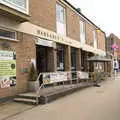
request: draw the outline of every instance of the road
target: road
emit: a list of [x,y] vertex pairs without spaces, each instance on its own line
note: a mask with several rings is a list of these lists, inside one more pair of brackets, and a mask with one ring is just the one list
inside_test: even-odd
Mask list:
[[48,104],[44,105],[40,105],[24,112],[13,117],[8,119],[9,120],[120,120],[120,76],[115,80],[108,81],[101,85],[101,87],[91,87],[72,94],[60,99]]

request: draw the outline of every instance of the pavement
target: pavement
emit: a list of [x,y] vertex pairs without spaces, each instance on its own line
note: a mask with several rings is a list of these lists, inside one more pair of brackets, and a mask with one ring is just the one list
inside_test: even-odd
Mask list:
[[7,119],[12,117],[16,115],[24,112],[35,107],[35,106],[32,105],[22,104],[10,101],[11,102],[5,102],[7,103],[0,104],[0,120],[7,120]]
[[2,108],[0,105],[0,120],[120,120],[120,75],[118,75],[116,79],[107,80],[106,82],[102,83],[101,87],[92,87],[81,90],[65,97],[59,99],[51,103],[44,105],[34,106],[17,103],[7,103],[9,104],[3,106]]

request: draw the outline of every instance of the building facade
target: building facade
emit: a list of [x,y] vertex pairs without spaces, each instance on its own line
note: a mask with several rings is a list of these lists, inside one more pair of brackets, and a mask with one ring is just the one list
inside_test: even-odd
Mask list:
[[106,45],[107,53],[116,61],[114,62],[118,62],[118,68],[120,65],[120,50],[119,52],[120,48],[120,40],[115,34],[111,33],[107,38],[106,41]]
[[[88,64],[89,64],[87,60],[89,57],[97,55],[98,56],[106,56],[105,39],[105,33],[91,21],[87,18],[77,9],[65,0],[16,0],[17,1],[11,0],[1,0],[0,3],[0,63],[1,68],[0,71],[0,98],[9,97],[28,90],[28,74],[31,63],[34,63],[38,73],[64,71],[62,72],[71,71],[80,71],[85,72],[92,71]],[[11,68],[8,68],[10,64]],[[11,71],[12,72],[6,72]]]

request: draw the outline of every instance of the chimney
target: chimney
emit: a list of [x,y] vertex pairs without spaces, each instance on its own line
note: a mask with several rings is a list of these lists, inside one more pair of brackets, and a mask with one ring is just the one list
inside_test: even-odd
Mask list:
[[77,11],[81,13],[81,8],[77,8]]

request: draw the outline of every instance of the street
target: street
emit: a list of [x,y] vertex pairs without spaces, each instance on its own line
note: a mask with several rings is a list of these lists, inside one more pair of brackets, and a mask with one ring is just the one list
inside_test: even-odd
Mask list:
[[7,119],[8,120],[120,120],[120,76],[119,76],[115,79],[117,80],[113,80],[107,81],[100,86],[102,87],[93,87],[87,88],[72,94],[55,101],[54,101],[51,103],[44,105],[40,105],[16,115],[12,117]]

